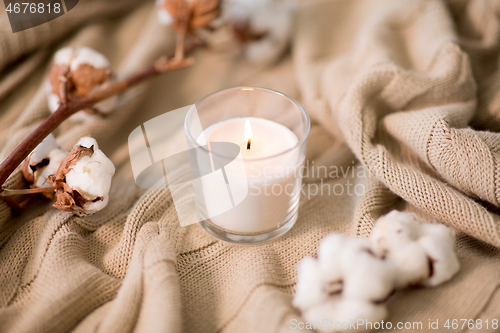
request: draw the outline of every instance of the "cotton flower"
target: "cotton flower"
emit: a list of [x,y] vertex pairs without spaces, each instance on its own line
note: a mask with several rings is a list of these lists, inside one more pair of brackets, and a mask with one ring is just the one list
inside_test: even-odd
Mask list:
[[459,264],[453,249],[454,245],[454,236],[452,231],[444,225],[419,224],[414,215],[397,211],[393,211],[378,220],[370,236],[374,250],[380,255],[385,256],[388,261],[392,262],[397,272],[395,276],[397,289],[417,284],[429,286],[435,286],[451,278],[459,269]]
[[57,172],[51,181],[57,187],[55,207],[62,210],[73,212],[78,215],[86,215],[91,214],[103,209],[107,204],[109,200],[109,193],[112,178],[115,172],[115,168],[113,164],[100,149],[95,139],[87,137],[84,137],[75,145],[73,149],[65,158],[61,164]]
[[58,168],[62,161],[66,156],[66,152],[60,149],[55,149],[50,152],[48,157],[49,163],[44,169],[43,167],[41,171],[38,178],[34,183],[35,187],[48,187],[52,185],[47,181],[48,177],[56,173]]
[[192,30],[206,27],[215,19],[220,15],[220,0],[156,0],[158,19],[161,25],[171,26],[178,31],[185,29],[189,32],[192,32]]
[[[67,81],[67,96],[69,100],[88,95],[100,89],[108,87],[114,80],[110,64],[106,57],[90,48],[86,47],[67,47],[56,52],[53,63],[50,69],[48,78],[46,82],[46,89],[48,96],[48,105],[51,112],[55,112],[58,108],[61,102],[61,94],[63,94],[61,87],[61,81]],[[91,119],[98,113],[108,114],[116,107],[117,101],[117,96],[113,96],[105,100],[95,104],[91,109],[87,109],[72,116],[71,119],[79,121]]]
[[[61,148],[52,134],[50,134],[33,150],[23,162],[22,171],[24,178],[30,183],[32,188],[48,187],[52,186],[47,180],[48,177],[55,174],[66,154],[66,152]],[[43,194],[50,198],[53,198],[53,193],[49,192]]]
[[[321,241],[318,253],[318,260],[307,256],[299,263],[298,270],[296,293],[292,304],[302,311],[304,319],[311,322],[321,322],[325,320],[336,322],[347,322],[361,319],[373,321],[383,320],[387,314],[386,306],[375,304],[385,300],[393,290],[393,270],[389,263],[376,256],[370,247],[370,243],[367,239],[351,238],[337,234],[333,234],[326,237]],[[330,332],[337,331],[332,327],[322,327],[319,331]]]
[[321,268],[321,274],[323,278],[327,281],[340,281],[342,276],[342,272],[340,262],[341,258],[339,255],[343,249],[346,238],[340,234],[331,234],[322,239],[319,247],[318,254],[318,258],[319,264]]
[[[387,262],[376,257],[368,250],[363,250],[353,255],[351,251],[344,254],[344,261],[349,261],[349,265],[344,265],[343,280],[343,294],[346,299],[359,300],[375,302],[380,302],[387,299],[393,290],[393,267]],[[351,257],[354,261],[349,260]],[[351,239],[354,241],[358,239]]]
[[223,15],[222,20],[229,23],[233,27],[235,34],[238,38],[245,46],[245,55],[251,61],[264,64],[269,64],[277,60],[282,54],[288,45],[291,37],[293,14],[297,3],[293,0],[227,0],[223,2]]
[[[387,317],[388,313],[387,309],[384,305],[380,305],[361,300],[357,300],[343,299],[339,296],[332,298],[325,302],[310,308],[302,313],[303,317],[307,322],[316,323],[322,323],[318,330],[321,332],[337,332],[341,331],[358,332],[362,332],[366,330],[366,325],[361,325],[351,326],[350,323],[359,323],[358,320],[363,320],[363,322],[369,322],[373,323],[381,321]],[[335,327],[336,322],[344,325],[343,329],[339,330],[339,326]],[[325,325],[325,320],[328,325]]]
[[169,26],[173,23],[173,19],[172,15],[167,9],[165,5],[166,0],[156,0],[157,10],[158,21],[159,21],[161,25]]
[[305,257],[300,263],[298,269],[298,273],[296,293],[293,301],[293,305],[302,310],[309,308],[326,300],[327,296],[324,289],[318,261],[311,257]]
[[[317,259],[306,257],[299,263],[296,292],[293,302],[294,306],[301,310],[305,320],[311,322],[355,322],[359,320],[377,322],[386,318],[387,312],[384,302],[395,290],[414,285],[435,286],[452,278],[459,269],[459,263],[454,251],[454,233],[444,225],[420,224],[412,214],[394,211],[378,219],[368,239],[351,238],[338,234],[327,235],[320,243]],[[326,327],[321,325],[320,332],[339,332],[338,327]],[[359,331],[365,330],[366,326],[360,325]],[[339,330],[348,331],[350,327]]]
[[404,288],[410,285],[414,285],[418,284],[429,276],[429,260],[425,251],[416,241],[420,235],[420,225],[412,214],[393,211],[378,220],[370,236],[374,251],[380,256],[384,257],[387,261],[391,263],[396,271],[394,276],[396,288]]
[[452,232],[443,225],[426,225],[422,231],[422,235],[418,240],[419,245],[422,247],[430,261],[432,271],[428,279],[426,279],[421,283],[425,286],[436,286],[452,278],[457,273],[460,268],[459,262],[454,252],[454,236]]
[[377,220],[376,224],[371,233],[370,238],[374,246],[374,249],[379,255],[384,256],[389,251],[395,247],[416,240],[419,236],[420,226],[412,214],[404,213],[395,210]]
[[55,149],[59,149],[60,147],[52,133],[50,134],[29,154],[29,155],[26,161],[30,166],[35,166],[41,163],[45,159],[47,159],[51,151]]
[[392,271],[389,265],[374,255],[370,247],[370,242],[366,239],[348,238],[338,234],[334,234],[326,237],[322,240],[318,254],[318,259],[323,279],[325,283],[343,283],[343,293],[351,298],[363,299],[373,301],[379,301],[384,299],[392,292]]
[[394,282],[395,288],[400,289],[415,285],[421,284],[424,280],[428,278],[430,274],[430,263],[425,251],[417,242],[409,242],[406,246],[394,247],[392,251],[387,255],[386,260],[392,264],[396,273],[394,276]]

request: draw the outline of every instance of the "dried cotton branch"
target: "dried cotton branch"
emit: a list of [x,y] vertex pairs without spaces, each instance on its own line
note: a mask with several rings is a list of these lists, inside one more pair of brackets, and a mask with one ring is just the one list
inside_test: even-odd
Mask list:
[[104,208],[109,200],[108,194],[110,189],[112,177],[115,171],[114,165],[104,154],[100,149],[95,139],[88,137],[81,138],[70,153],[62,150],[51,133],[24,161],[22,171],[26,180],[31,183],[32,190],[27,193],[19,191],[13,193],[22,194],[39,193],[44,187],[48,190],[42,194],[55,201],[54,207],[80,215],[88,215],[96,212]]
[[19,205],[9,196],[12,190],[3,188],[4,183],[12,173],[32,151],[40,143],[65,120],[81,110],[102,113],[110,112],[114,105],[114,96],[139,83],[164,72],[189,66],[193,63],[193,59],[185,59],[184,54],[192,51],[205,43],[198,38],[194,38],[192,42],[186,47],[184,42],[185,36],[192,28],[207,26],[218,14],[219,0],[193,0],[188,2],[183,0],[164,0],[165,4],[173,5],[177,4],[181,8],[189,8],[187,15],[185,9],[170,14],[173,22],[182,22],[178,36],[175,55],[161,57],[151,66],[121,81],[112,83],[112,74],[108,62],[102,55],[88,48],[66,48],[56,54],[54,66],[51,67],[49,78],[46,84],[49,95],[49,107],[53,113],[22,142],[0,165],[0,198],[4,199],[14,210],[19,211]]
[[[71,89],[65,80],[67,72],[62,71],[61,82],[59,93],[60,104],[56,111],[53,113],[41,124],[4,160],[0,166],[0,198],[9,204],[14,211],[19,212],[21,207],[10,196],[17,192],[15,190],[3,188],[3,184],[12,173],[35,148],[65,120],[79,111],[92,108],[97,104],[110,98],[120,93],[133,86],[162,73],[168,71],[186,67],[193,64],[193,58],[183,59],[176,59],[171,56],[164,56],[159,59],[151,66],[121,81],[109,84],[109,86],[102,84],[100,88],[96,90],[92,87],[92,92],[87,95],[80,97],[70,95]],[[186,48],[182,42],[182,54],[187,53],[204,44],[200,39],[194,38]]]
[[[114,81],[114,76],[112,72],[110,64],[106,57],[92,49],[87,47],[73,48],[75,47],[66,47],[56,52],[46,83],[46,89],[48,96],[48,105],[51,112],[55,112],[59,107],[61,102],[65,103],[73,99],[83,97],[95,92],[100,89],[109,87]],[[88,120],[97,117],[97,114],[106,114],[112,111],[115,107],[117,103],[117,96],[115,95],[107,99],[70,117],[74,120]]]

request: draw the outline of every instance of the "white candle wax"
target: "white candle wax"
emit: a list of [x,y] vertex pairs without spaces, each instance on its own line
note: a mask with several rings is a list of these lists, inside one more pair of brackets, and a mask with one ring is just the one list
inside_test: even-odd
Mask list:
[[[261,118],[246,117],[244,118],[235,118],[220,122],[210,126],[203,132],[204,140],[201,135],[197,140],[200,145],[205,139],[210,145],[210,142],[230,142],[239,145],[243,157],[246,174],[227,174],[233,188],[248,187],[248,195],[243,201],[227,211],[214,217],[212,212],[217,211],[218,207],[213,207],[214,203],[213,194],[210,189],[216,185],[206,180],[202,182],[203,194],[211,203],[206,209],[212,223],[228,231],[239,233],[264,233],[280,227],[282,223],[286,222],[292,209],[291,203],[296,201],[299,189],[300,179],[297,171],[304,161],[299,161],[297,149],[290,149],[297,145],[299,139],[291,130],[284,126],[275,122]],[[245,123],[251,126],[252,137],[249,145],[248,128],[245,135]]]

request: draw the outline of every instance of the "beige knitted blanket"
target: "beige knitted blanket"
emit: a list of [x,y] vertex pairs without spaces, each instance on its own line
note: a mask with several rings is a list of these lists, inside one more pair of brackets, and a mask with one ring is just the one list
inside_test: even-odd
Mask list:
[[[168,73],[120,96],[120,107],[107,117],[83,124],[67,121],[54,133],[67,150],[82,136],[92,134],[117,167],[107,208],[91,217],[78,217],[52,208],[48,200],[36,197],[22,214],[14,216],[4,202],[0,202],[0,332],[296,332],[290,324],[291,319],[303,320],[290,303],[294,292],[297,262],[306,255],[315,255],[319,240],[332,231],[367,237],[376,219],[394,208],[415,212],[433,222],[441,222],[457,229],[457,249],[462,268],[453,280],[435,289],[413,289],[395,293],[388,301],[391,322],[422,322],[426,328],[429,320],[443,323],[448,319],[500,319],[500,252],[500,135],[494,131],[500,131],[500,0],[464,0],[312,0],[300,2],[291,52],[273,67],[255,67],[231,52],[199,50],[193,67]],[[129,132],[154,116],[192,103],[212,92],[241,84],[274,88],[300,100],[313,118],[307,156],[311,171],[305,176],[298,221],[289,234],[273,244],[254,247],[228,246],[211,238],[197,225],[180,228],[169,191],[139,189],[134,183],[126,143]],[[140,69],[174,47],[173,33],[158,25],[153,2],[135,0],[85,0],[66,15],[36,28],[12,35],[4,9],[0,3],[0,160],[6,157],[49,113],[43,85],[51,54],[66,45],[93,47],[107,56],[120,77]],[[25,186],[18,171],[6,182],[9,187]],[[359,197],[348,193],[348,184],[364,191]],[[479,332],[495,332],[491,327]]]

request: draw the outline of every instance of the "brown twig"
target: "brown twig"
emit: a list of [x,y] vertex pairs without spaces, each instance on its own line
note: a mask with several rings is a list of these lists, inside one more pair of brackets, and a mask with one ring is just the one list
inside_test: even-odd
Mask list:
[[67,78],[63,76],[62,75],[59,79],[60,83],[60,94],[59,92],[60,98],[60,103],[63,104],[67,103],[68,99],[68,91]]
[[68,93],[69,95],[68,82],[68,77],[67,77],[69,70],[69,66],[65,71],[64,75],[59,76],[59,90],[60,100],[60,104],[64,104],[68,102],[69,98]]
[[186,25],[177,32],[176,51],[175,55],[175,59],[180,60],[184,58],[184,45],[187,29],[187,22]]
[[[47,136],[52,132],[65,120],[78,111],[89,108],[98,102],[106,99],[150,78],[167,71],[182,68],[191,65],[194,61],[191,59],[172,59],[173,55],[169,57],[162,57],[151,66],[142,71],[112,85],[87,96],[71,99],[65,103],[61,103],[58,109],[53,113],[41,124],[18,146],[14,150],[0,165],[0,186],[2,186],[8,178],[36,146]],[[200,39],[194,39],[192,43],[186,47],[183,53],[191,52],[198,47],[204,44]],[[19,209],[19,205],[9,197],[2,197],[14,210]],[[6,190],[1,189],[0,193]]]
[[45,187],[26,189],[2,189],[2,194],[1,192],[0,196],[5,197],[9,196],[24,195],[40,193],[52,192],[55,191],[56,187],[54,186],[48,186],[50,187]]

